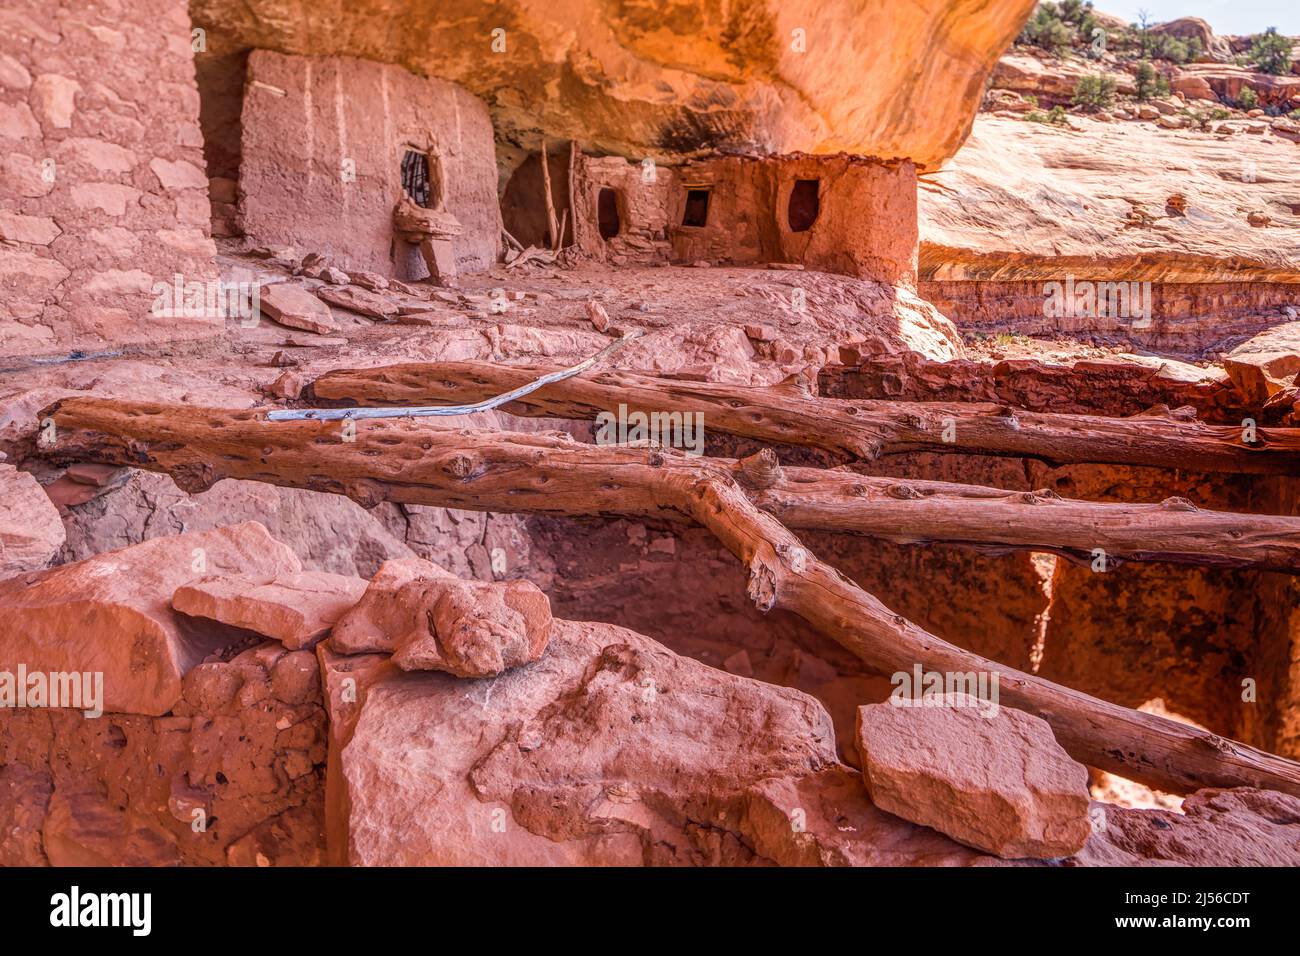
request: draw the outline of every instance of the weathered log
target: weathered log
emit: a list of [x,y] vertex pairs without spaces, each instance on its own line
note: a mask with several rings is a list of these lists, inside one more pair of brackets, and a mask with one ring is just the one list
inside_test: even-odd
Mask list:
[[[1085,763],[1168,791],[1187,792],[1204,787],[1256,786],[1300,795],[1300,764],[1182,724],[1109,703],[995,663],[946,642],[896,614],[812,554],[775,518],[758,510],[726,464],[649,449],[587,446],[564,436],[440,429],[391,420],[358,423],[268,422],[258,410],[233,411],[73,397],[56,403],[44,412],[46,450],[54,457],[126,465],[169,473],[184,490],[199,491],[228,476],[345,494],[369,506],[385,500],[492,511],[576,515],[610,514],[685,515],[710,529],[750,570],[749,595],[761,611],[786,608],[849,649],[880,674],[908,671],[915,665],[937,672],[998,672],[1001,702],[1047,719],[1065,750]],[[749,467],[746,478],[762,480],[762,468]]]
[[[1300,428],[1257,428],[1254,443],[1246,444],[1242,427],[1207,424],[1166,411],[1119,418],[1020,411],[995,404],[832,400],[815,396],[794,383],[767,387],[684,381],[608,369],[600,373],[546,387],[506,410],[516,414],[590,420],[625,405],[629,413],[703,413],[706,429],[755,439],[818,448],[849,459],[872,460],[881,454],[920,451],[1034,458],[1058,464],[1089,463],[1139,465],[1213,472],[1300,474]],[[460,362],[401,364],[361,370],[335,370],[317,379],[311,386],[317,398],[369,405],[464,403],[508,390],[551,370],[549,366]]]
[[757,505],[794,529],[863,534],[899,543],[940,543],[971,546],[987,551],[1025,550],[1054,553],[1077,562],[1112,569],[1124,561],[1161,562],[1300,573],[1300,517],[1205,511],[1182,497],[1151,504],[1101,503],[1062,498],[1048,489],[1023,492],[954,483],[864,476],[849,471],[786,467],[781,482],[749,494]]

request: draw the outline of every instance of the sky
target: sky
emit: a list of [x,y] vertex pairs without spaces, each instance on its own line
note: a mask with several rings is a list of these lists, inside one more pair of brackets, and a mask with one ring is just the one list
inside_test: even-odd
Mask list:
[[1152,23],[1192,16],[1206,20],[1217,34],[1252,34],[1261,32],[1269,26],[1276,26],[1281,33],[1293,36],[1300,35],[1300,0],[1093,0],[1097,9],[1120,16],[1131,22],[1136,22],[1138,11],[1143,8],[1150,12]]

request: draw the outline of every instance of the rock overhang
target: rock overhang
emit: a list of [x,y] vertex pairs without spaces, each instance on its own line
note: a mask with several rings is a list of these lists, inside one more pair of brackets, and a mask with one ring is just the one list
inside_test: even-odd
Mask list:
[[579,141],[586,149],[670,162],[716,153],[759,155],[844,153],[911,160],[924,169],[934,168],[956,152],[969,130],[989,71],[1031,12],[1034,0],[922,0],[904,5],[883,0],[743,0],[666,0],[647,6],[589,0],[538,3],[525,0],[486,5],[464,0],[428,5],[408,0],[367,0],[344,9],[307,8],[281,0],[193,0],[190,11],[215,54],[259,48],[317,56],[344,55],[397,63],[414,73],[455,81],[489,103],[500,145],[532,149],[542,134]]

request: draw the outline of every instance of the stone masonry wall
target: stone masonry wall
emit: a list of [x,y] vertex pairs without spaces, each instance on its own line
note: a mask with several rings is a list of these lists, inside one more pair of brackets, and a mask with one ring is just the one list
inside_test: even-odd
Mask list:
[[188,12],[183,0],[6,0],[0,19],[0,356],[65,354],[138,343],[197,338],[221,331],[219,318],[156,318],[152,312],[155,282],[171,283],[178,272],[189,282],[214,278],[213,246],[207,230],[210,216]]

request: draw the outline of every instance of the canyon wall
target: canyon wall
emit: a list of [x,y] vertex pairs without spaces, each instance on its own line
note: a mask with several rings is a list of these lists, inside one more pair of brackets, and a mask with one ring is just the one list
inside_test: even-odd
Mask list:
[[76,0],[14,0],[6,3],[0,33],[0,318],[0,356],[56,354],[218,334],[220,319],[186,315],[155,316],[155,282],[171,285],[177,272],[188,282],[214,279],[213,246],[207,232],[210,214],[191,47],[191,27],[184,0]]

